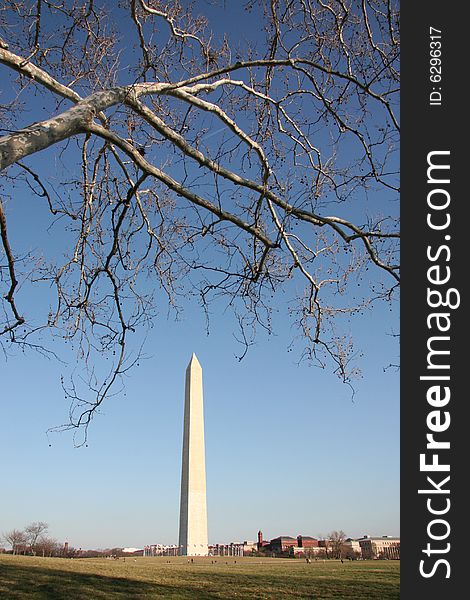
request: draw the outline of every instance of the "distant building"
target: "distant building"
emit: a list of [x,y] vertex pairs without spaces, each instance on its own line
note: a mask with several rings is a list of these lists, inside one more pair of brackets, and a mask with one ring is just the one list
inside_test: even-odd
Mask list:
[[313,537],[309,536],[298,535],[296,538],[289,536],[280,536],[267,541],[263,540],[263,536],[261,530],[258,533],[258,539],[257,548],[260,552],[273,555],[308,556],[319,553],[319,540]]
[[325,556],[327,558],[329,557],[332,550],[332,545],[330,540],[328,539],[321,539],[317,541],[319,546],[323,551]]
[[180,552],[180,549],[178,545],[151,544],[144,547],[143,551],[143,555],[148,557],[153,556],[178,556]]
[[400,538],[387,536],[377,537],[365,536],[357,540],[361,548],[362,558],[367,559],[400,559]]
[[288,536],[280,536],[267,541],[263,540],[263,533],[259,530],[256,547],[260,552],[277,556],[284,555],[298,557],[318,557],[331,558],[333,553],[337,558],[341,557],[353,559],[357,558],[370,559],[400,559],[400,538],[396,537],[384,536],[379,537],[365,536],[359,539],[347,538],[342,545],[340,554],[337,547],[334,554],[331,539],[317,539],[313,537],[300,535],[295,538]]
[[[253,541],[240,542],[220,543],[208,545],[208,556],[251,556],[257,549],[257,543]],[[157,556],[177,556],[181,554],[180,548],[176,545],[152,544],[144,547],[143,551],[139,551],[146,557]]]
[[342,553],[345,558],[357,558],[362,557],[362,552],[361,547],[359,541],[351,538],[347,538],[344,542],[342,546]]
[[315,538],[308,536],[297,535],[297,546],[300,548],[314,548],[319,547],[319,540]]
[[299,558],[310,558],[315,557],[326,558],[325,549],[319,546],[313,547],[299,547],[293,546],[289,548],[288,556]]
[[281,554],[281,553],[289,551],[289,548],[297,546],[297,539],[290,536],[279,536],[279,537],[272,539],[269,544],[269,549],[272,553],[277,554]]
[[257,548],[257,542],[251,541],[244,541],[243,546],[243,551],[245,556],[249,556],[256,552]]
[[297,539],[297,545],[289,547],[289,556],[297,557],[302,558],[307,558],[324,554],[324,549],[319,546],[319,540],[310,536],[306,536],[298,535],[296,539]]
[[245,556],[245,549],[244,542],[232,542],[227,544],[219,544],[219,543],[208,546],[208,552],[209,556]]
[[[262,531],[260,530],[257,537],[257,542],[249,541],[212,544],[208,546],[208,555],[214,557],[236,557],[251,556],[257,551],[270,556],[281,556],[303,558],[332,558],[332,556],[354,559],[358,558],[369,559],[400,559],[400,538],[388,536],[375,537],[366,535],[359,539],[347,538],[341,546],[341,553],[333,553],[332,542],[328,539],[318,539],[311,536],[299,535],[295,538],[291,536],[279,536],[268,541],[263,539]],[[146,546],[141,550],[130,548],[121,549],[126,553],[134,551],[133,555],[156,556],[177,556],[181,553],[178,545],[170,545],[155,544]]]

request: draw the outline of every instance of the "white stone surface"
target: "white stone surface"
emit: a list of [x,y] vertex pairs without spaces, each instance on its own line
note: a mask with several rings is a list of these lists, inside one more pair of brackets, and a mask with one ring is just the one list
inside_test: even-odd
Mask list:
[[204,429],[203,401],[202,368],[194,352],[186,371],[184,422],[182,464],[180,519],[179,538],[180,554],[190,556],[206,556],[208,552],[205,458]]

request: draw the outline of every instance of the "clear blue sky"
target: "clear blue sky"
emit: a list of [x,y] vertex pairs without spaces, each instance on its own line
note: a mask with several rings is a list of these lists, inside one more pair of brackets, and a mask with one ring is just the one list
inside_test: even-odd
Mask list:
[[[205,399],[209,542],[254,540],[260,527],[265,537],[326,534],[335,529],[343,529],[349,536],[399,534],[399,412],[398,373],[386,365],[398,362],[398,345],[391,333],[398,330],[398,315],[382,305],[355,320],[350,326],[358,348],[365,353],[360,363],[364,377],[355,383],[356,396],[331,373],[298,361],[301,345],[287,351],[293,336],[285,302],[277,298],[273,337],[260,333],[255,344],[241,363],[234,357],[241,351],[234,337],[235,321],[218,305],[213,308],[210,335],[206,335],[204,315],[197,306],[188,304],[181,320],[166,319],[165,305],[144,346],[148,356],[126,379],[126,394],[108,402],[93,423],[87,447],[75,448],[70,433],[46,435],[44,431],[67,420],[68,405],[60,386],[60,375],[67,372],[67,367],[34,353],[0,357],[1,397],[0,446],[3,485],[0,497],[0,533],[39,520],[50,523],[50,535],[75,547],[141,546],[152,543],[176,543],[178,531],[180,472],[185,369],[193,351],[197,354],[203,368]],[[41,230],[46,217],[36,200],[26,194],[15,199],[22,209],[9,205],[12,239],[24,248],[54,248],[54,233]],[[243,13],[227,16],[222,8],[212,7],[214,27],[236,30],[242,22],[254,24],[254,19],[242,21]],[[35,158],[37,166],[54,152]],[[40,297],[31,297],[30,306],[42,302]]]
[[330,373],[304,364],[295,365],[295,354],[287,351],[288,333],[279,315],[278,335],[267,339],[262,336],[240,364],[233,355],[238,351],[227,317],[216,317],[210,336],[205,336],[203,316],[196,310],[189,312],[181,323],[161,319],[145,345],[151,356],[127,379],[126,396],[108,403],[93,424],[88,447],[74,448],[70,434],[45,436],[46,428],[63,422],[69,404],[60,391],[59,377],[64,367],[33,354],[17,356],[2,365],[2,418],[0,428],[0,444],[4,485],[0,500],[0,529],[19,528],[34,520],[47,520],[54,536],[77,547],[140,546],[147,543],[175,543],[177,536],[185,368],[194,350],[204,369],[209,535],[210,542],[253,539],[260,527],[267,538],[279,535],[316,535],[340,528],[350,535],[399,533],[399,412],[397,372],[382,369],[396,356],[396,342],[383,334],[384,314],[377,310],[357,325],[359,346],[366,349],[363,365],[364,378],[357,383],[354,402],[348,389]]

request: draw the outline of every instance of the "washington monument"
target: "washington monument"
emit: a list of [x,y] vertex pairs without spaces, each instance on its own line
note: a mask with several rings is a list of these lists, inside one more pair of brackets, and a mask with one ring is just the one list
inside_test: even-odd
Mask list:
[[206,492],[204,429],[203,404],[202,368],[194,352],[186,371],[184,421],[182,463],[179,539],[180,554],[190,556],[208,556],[208,542]]

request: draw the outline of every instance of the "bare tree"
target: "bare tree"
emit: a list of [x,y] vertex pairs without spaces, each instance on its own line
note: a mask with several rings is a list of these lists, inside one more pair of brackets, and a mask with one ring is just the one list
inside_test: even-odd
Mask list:
[[[111,12],[105,0],[25,0],[6,3],[0,8],[0,63],[9,88],[0,110],[4,120],[0,151],[4,190],[0,206],[2,314],[0,333],[6,353],[12,344],[51,352],[44,340],[46,333],[71,344],[89,372],[81,388],[75,379],[63,386],[71,400],[70,422],[64,426],[86,430],[97,409],[138,357],[128,350],[130,335],[154,322],[156,298],[178,312],[187,297],[199,302],[208,316],[210,303],[221,300],[231,307],[240,326],[243,357],[258,327],[271,330],[272,299],[287,289],[290,299],[287,310],[305,340],[304,357],[324,366],[330,363],[345,383],[355,374],[353,345],[342,329],[352,315],[361,313],[379,299],[391,300],[398,283],[396,202],[398,191],[398,9],[396,0],[267,0],[246,5],[262,31],[256,40],[239,42],[211,29],[208,19],[191,14],[188,3],[132,0]],[[13,246],[7,217],[17,209],[17,194],[27,189],[42,200],[58,240],[69,240],[52,256],[36,256]],[[25,297],[34,286],[56,291],[41,320],[24,312]],[[114,364],[103,377],[95,369],[98,355],[110,356]],[[52,174],[34,155],[44,151],[56,164]],[[28,124],[27,113],[33,107],[39,121]]]
[[56,539],[43,535],[41,535],[36,542],[35,547],[36,554],[40,555],[44,557],[59,556],[62,554],[63,550],[61,546]]
[[17,529],[14,529],[8,532],[2,534],[2,539],[10,545],[12,549],[14,555],[26,552],[27,544],[27,538],[25,532]]
[[343,546],[346,539],[346,535],[343,530],[338,531],[334,530],[336,531],[331,532],[329,536],[331,550],[333,558],[341,559],[343,551]]
[[37,547],[38,540],[47,532],[49,525],[44,522],[40,521],[38,522],[34,522],[27,526],[24,531],[30,550],[35,555],[37,551],[36,545]]
[[327,559],[331,557],[331,541],[328,535],[324,535],[323,533],[319,533],[317,536],[319,541],[319,546],[324,549],[323,553],[325,558],[327,558]]

